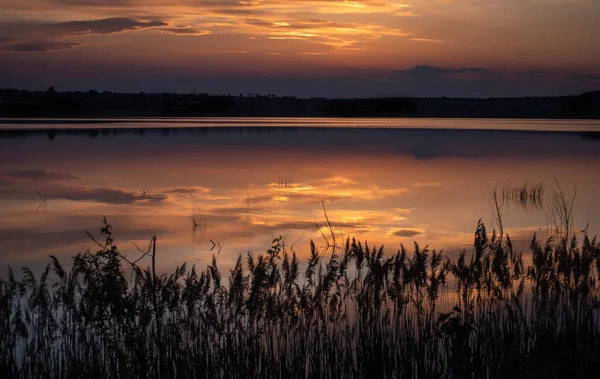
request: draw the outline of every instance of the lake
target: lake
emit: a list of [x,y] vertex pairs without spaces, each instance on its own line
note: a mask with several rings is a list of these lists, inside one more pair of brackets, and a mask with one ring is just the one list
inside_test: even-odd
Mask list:
[[[217,253],[220,265],[232,266],[240,253],[265,251],[279,235],[303,257],[307,257],[310,238],[323,248],[332,233],[326,226],[325,211],[338,240],[353,236],[370,244],[384,245],[390,253],[415,241],[452,255],[471,246],[478,219],[493,227],[493,190],[500,200],[504,230],[520,249],[525,249],[534,232],[545,239],[553,222],[552,199],[559,186],[568,200],[574,199],[572,227],[596,235],[600,230],[600,136],[600,122],[586,120],[370,119],[259,119],[0,120],[0,264],[38,268],[47,263],[49,253],[63,259],[96,247],[86,231],[100,239],[101,219],[106,216],[121,250],[130,256],[139,256],[136,245],[145,250],[153,236],[157,236],[159,270],[167,272],[182,262],[204,265]],[[514,194],[523,187],[540,191],[530,205],[514,200]]]

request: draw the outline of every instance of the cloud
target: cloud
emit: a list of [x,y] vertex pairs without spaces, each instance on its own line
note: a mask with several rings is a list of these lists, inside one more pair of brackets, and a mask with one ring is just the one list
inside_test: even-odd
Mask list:
[[439,39],[421,38],[412,38],[409,40],[417,42],[424,42],[440,44],[446,43],[446,41]]
[[87,7],[105,6],[116,7],[121,7],[130,5],[135,1],[129,0],[51,0],[51,1],[59,4],[68,5]]
[[267,185],[271,193],[261,196],[255,197],[250,201],[269,201],[276,197],[286,197],[289,201],[308,202],[333,201],[347,199],[353,199],[372,200],[385,198],[399,196],[408,192],[408,188],[381,188],[377,185],[373,185],[366,187],[353,186],[354,181],[348,180],[344,183],[345,178],[339,177],[331,177],[313,182],[301,183],[289,183],[282,186],[281,183],[271,183]]
[[[252,237],[258,234],[267,234],[272,235],[284,232],[286,233],[293,230],[300,230],[308,232],[319,232],[317,226],[314,221],[283,221],[271,223],[260,223],[261,220],[254,220],[241,218],[236,222],[240,223],[244,223],[244,227],[233,230],[227,231],[228,238]],[[343,222],[335,222],[333,226],[335,229],[341,228],[344,230],[354,230],[369,227],[366,225],[361,223]],[[326,227],[321,223],[321,227],[324,233]]]
[[106,18],[106,19],[79,21],[72,21],[60,23],[48,24],[44,24],[42,28],[51,33],[62,35],[111,34],[135,30],[158,27],[164,27],[169,25],[167,23],[159,20],[149,21],[141,21],[131,18]]
[[[350,190],[344,193],[332,194],[324,193],[327,191],[318,191],[314,193],[309,193],[287,192],[284,190],[280,194],[276,194],[257,196],[249,197],[248,202],[253,205],[259,205],[272,202],[273,201],[287,201],[302,204],[318,204],[322,201],[329,202],[337,201],[347,199],[351,197]],[[365,192],[363,191],[361,195]]]
[[68,42],[52,41],[46,41],[44,42],[23,42],[9,45],[4,47],[2,50],[8,51],[21,52],[46,52],[51,51],[70,50],[81,45],[77,43]]
[[424,65],[419,65],[407,70],[396,70],[395,72],[409,75],[422,77],[425,76],[438,76],[455,74],[476,73],[485,73],[490,71],[484,68],[472,67],[453,69]]
[[193,35],[197,36],[202,35],[207,35],[212,34],[212,31],[208,30],[203,30],[195,28],[189,27],[179,27],[175,28],[167,28],[159,29],[163,32],[165,32],[176,35]]
[[421,229],[411,228],[401,228],[394,230],[391,234],[391,235],[399,237],[414,237],[425,233],[425,231]]
[[229,54],[248,54],[249,52],[250,51],[242,50],[217,50],[216,53]]
[[64,180],[72,180],[80,178],[72,173],[66,172],[62,172],[43,170],[18,170],[10,173],[10,176],[14,178],[43,181]]
[[320,182],[329,187],[333,187],[337,186],[342,185],[356,184],[357,182],[354,180],[350,178],[338,175],[321,179]]
[[[373,21],[361,22],[355,15],[376,14],[385,14],[397,17],[412,16],[411,6],[388,0],[364,1],[338,1],[316,0],[247,1],[229,0],[220,1],[184,0],[173,6],[160,1],[151,0],[147,3],[140,0],[97,0],[93,1],[61,0],[40,0],[45,6],[49,2],[64,8],[64,18],[80,17],[86,13],[101,17],[97,19],[79,20],[51,23],[14,22],[8,27],[15,38],[25,42],[34,41],[42,35],[55,37],[58,41],[67,36],[107,35],[146,29],[179,36],[197,36],[213,34],[221,36],[228,35],[228,46],[220,50],[239,51],[241,46],[233,42],[237,36],[245,39],[249,36],[262,37],[272,40],[273,45],[279,40],[293,40],[299,43],[314,44],[353,51],[371,49],[371,42],[386,37],[403,38],[411,34],[390,24]],[[21,12],[29,12],[39,15],[40,9],[31,2],[14,8]],[[110,17],[116,14],[122,17]]]
[[[97,187],[75,186],[59,184],[50,182],[50,184],[44,187],[40,187],[39,190],[44,193],[47,201],[55,200],[85,201],[112,204],[132,204],[142,202],[159,202],[167,199],[167,196],[163,194],[151,194],[143,192],[136,192],[105,187]],[[4,186],[0,192],[0,198],[14,200],[30,199],[35,193],[32,187],[29,191],[21,186],[12,186],[9,181],[9,186]]]
[[417,188],[438,187],[444,185],[440,182],[417,182],[411,184],[410,187]]
[[69,38],[91,35],[108,35],[125,32],[154,28],[163,28],[164,32],[172,34],[182,34],[195,35],[206,34],[211,32],[188,27],[168,28],[169,24],[161,20],[141,21],[133,18],[120,17],[93,20],[71,21],[56,23],[40,23],[24,22],[0,23],[0,32],[6,36],[0,39],[0,50],[18,52],[44,52],[66,50],[70,50],[82,44],[63,40]]
[[207,188],[203,187],[179,187],[163,192],[166,194],[176,194],[180,195],[195,194],[205,194],[211,192],[211,190]]
[[54,186],[47,189],[47,196],[48,200],[53,199],[62,199],[74,201],[86,201],[107,203],[120,204],[131,204],[144,201],[157,202],[168,199],[165,195],[158,195],[134,192],[117,189],[107,188],[90,188],[82,186]]

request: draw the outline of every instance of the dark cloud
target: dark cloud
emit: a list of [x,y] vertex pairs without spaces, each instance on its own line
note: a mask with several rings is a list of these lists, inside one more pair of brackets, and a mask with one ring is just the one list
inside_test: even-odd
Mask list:
[[22,52],[43,52],[65,50],[69,50],[81,45],[74,43],[70,42],[50,41],[45,41],[43,42],[26,42],[18,43],[6,46],[3,50],[9,51]]
[[132,18],[120,17],[102,19],[39,24],[35,23],[0,23],[0,33],[6,34],[0,40],[0,50],[20,52],[43,52],[65,50],[70,50],[81,45],[79,43],[60,41],[71,36],[100,35],[107,35],[153,28],[159,28],[165,33],[181,35],[203,35],[212,33],[207,30],[203,30],[188,26],[170,27],[168,23],[160,20],[144,21]]
[[163,192],[166,194],[183,194],[181,195],[189,194],[206,193],[210,192],[210,190],[206,188],[202,187],[179,187]]
[[112,34],[127,31],[144,29],[148,28],[168,26],[168,24],[160,20],[148,21],[141,21],[130,18],[106,18],[106,19],[79,21],[73,21],[51,24],[45,24],[43,28],[50,32],[62,35],[74,35],[97,34]]
[[166,195],[157,195],[142,193],[131,192],[118,189],[104,188],[91,188],[80,186],[56,186],[47,189],[48,200],[53,199],[62,199],[74,201],[87,201],[120,204],[131,204],[142,201],[158,202],[166,199]]
[[424,65],[420,65],[412,68],[408,70],[396,70],[395,73],[400,73],[417,76],[433,76],[454,74],[475,73],[485,73],[490,70],[483,68],[471,67],[455,69],[451,69],[439,67]]
[[273,23],[269,21],[260,19],[252,18],[247,18],[249,19],[245,19],[245,23],[249,25],[259,26],[266,27],[273,27]]
[[72,180],[80,178],[73,173],[65,172],[60,172],[44,170],[20,170],[18,171],[14,171],[10,173],[10,176],[14,178],[33,180],[45,181],[62,180]]
[[407,228],[396,229],[392,234],[395,236],[402,237],[414,237],[418,235],[424,234],[424,231],[419,229]]
[[[118,189],[98,187],[93,188],[82,186],[74,186],[55,184],[51,184],[44,187],[40,187],[39,190],[44,193],[47,201],[56,200],[85,201],[96,202],[110,204],[133,204],[139,202],[159,202],[167,199],[167,196],[162,194],[151,194],[143,192],[135,192]],[[30,190],[25,189],[21,186],[14,186],[9,181],[9,186],[4,186],[0,193],[0,198],[15,200],[30,199],[35,196],[35,188],[32,186]]]
[[528,70],[530,71],[525,71],[526,74],[533,75],[542,75],[547,73],[545,71],[537,70]]

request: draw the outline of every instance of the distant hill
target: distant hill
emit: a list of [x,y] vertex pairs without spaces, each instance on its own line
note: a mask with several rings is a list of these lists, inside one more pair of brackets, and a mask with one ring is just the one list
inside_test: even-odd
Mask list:
[[473,118],[477,117],[496,118],[576,118],[600,119],[600,91],[589,92],[576,96],[504,98],[399,98],[341,99],[281,97],[270,95],[233,96],[229,95],[213,96],[206,94],[140,94],[88,91],[82,92],[31,91],[4,89],[0,91],[0,117],[191,117],[196,116],[253,117],[268,116],[294,117],[450,117]]

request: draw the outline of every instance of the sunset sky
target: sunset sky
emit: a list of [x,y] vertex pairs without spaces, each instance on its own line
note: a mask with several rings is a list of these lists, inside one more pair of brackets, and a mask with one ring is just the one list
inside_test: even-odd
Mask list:
[[256,92],[310,96],[499,96],[571,94],[600,89],[600,0],[361,0],[357,1],[289,0],[0,0],[0,87],[43,89],[53,86],[60,90],[111,90],[116,91],[241,93]]

